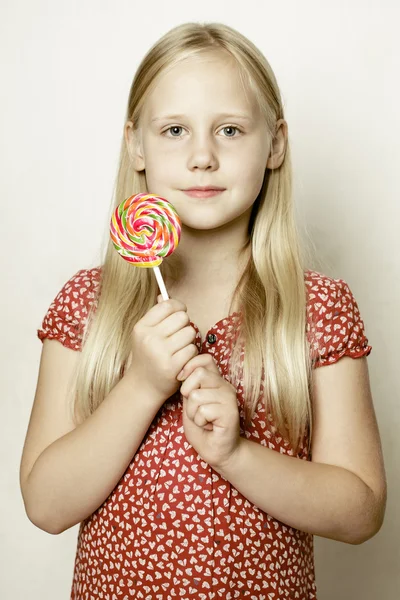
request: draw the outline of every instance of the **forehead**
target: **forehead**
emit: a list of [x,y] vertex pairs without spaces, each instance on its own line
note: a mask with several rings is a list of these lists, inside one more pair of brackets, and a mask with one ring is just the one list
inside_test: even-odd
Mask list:
[[184,59],[163,71],[156,79],[144,102],[143,117],[149,119],[171,113],[180,113],[201,114],[207,112],[219,112],[240,111],[249,113],[255,116],[259,112],[257,103],[253,92],[242,78],[240,69],[234,58],[225,52],[212,52],[208,51]]

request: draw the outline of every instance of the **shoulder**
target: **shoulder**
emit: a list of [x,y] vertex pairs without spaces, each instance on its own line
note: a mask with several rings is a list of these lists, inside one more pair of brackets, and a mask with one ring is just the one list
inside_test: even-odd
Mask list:
[[347,282],[340,278],[333,278],[313,270],[306,270],[305,275],[305,280],[307,296],[307,335],[311,348],[311,355],[315,366],[321,366],[325,364],[332,364],[345,355],[355,358],[369,355],[372,348],[369,344],[365,332],[364,322],[361,316],[358,304]]
[[68,280],[58,294],[58,297],[64,301],[64,303],[80,302],[81,306],[83,304],[91,303],[97,299],[101,278],[101,266],[89,269],[81,269]]
[[305,283],[307,291],[307,309],[310,314],[319,310],[322,306],[328,309],[333,308],[339,299],[347,295],[349,300],[351,300],[348,285],[343,279],[337,278],[335,279],[319,272],[314,270],[305,270]]
[[42,342],[45,338],[58,340],[66,347],[76,350],[80,349],[84,331],[90,312],[96,311],[101,281],[101,266],[89,269],[82,269],[77,272],[64,284],[51,303],[43,320],[41,328],[37,330],[38,337]]

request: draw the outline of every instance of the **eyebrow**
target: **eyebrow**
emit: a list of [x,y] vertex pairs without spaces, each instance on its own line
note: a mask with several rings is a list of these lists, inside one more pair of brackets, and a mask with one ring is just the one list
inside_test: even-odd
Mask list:
[[[248,121],[252,121],[252,119],[249,115],[241,113],[221,113],[215,116],[219,119],[223,118],[227,118],[240,119]],[[180,120],[186,118],[186,116],[182,114],[176,114],[172,115],[167,115],[151,119],[151,122],[154,122],[166,120]]]

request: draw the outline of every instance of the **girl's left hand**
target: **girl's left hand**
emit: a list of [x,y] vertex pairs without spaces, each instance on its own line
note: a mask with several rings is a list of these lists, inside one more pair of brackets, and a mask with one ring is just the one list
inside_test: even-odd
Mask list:
[[235,388],[221,376],[214,360],[210,354],[200,354],[188,361],[183,370],[183,376],[185,380],[180,389],[183,399],[183,423],[185,435],[188,441],[203,459],[217,471],[229,462],[239,447],[241,441],[239,412]]

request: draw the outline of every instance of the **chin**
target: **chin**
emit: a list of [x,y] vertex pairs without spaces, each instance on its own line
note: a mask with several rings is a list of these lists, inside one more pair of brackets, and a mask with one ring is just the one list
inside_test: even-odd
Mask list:
[[181,220],[184,227],[194,230],[203,231],[208,231],[221,228],[229,224],[230,221],[223,220],[213,220],[199,219],[195,221],[191,219],[186,220],[181,217]]

